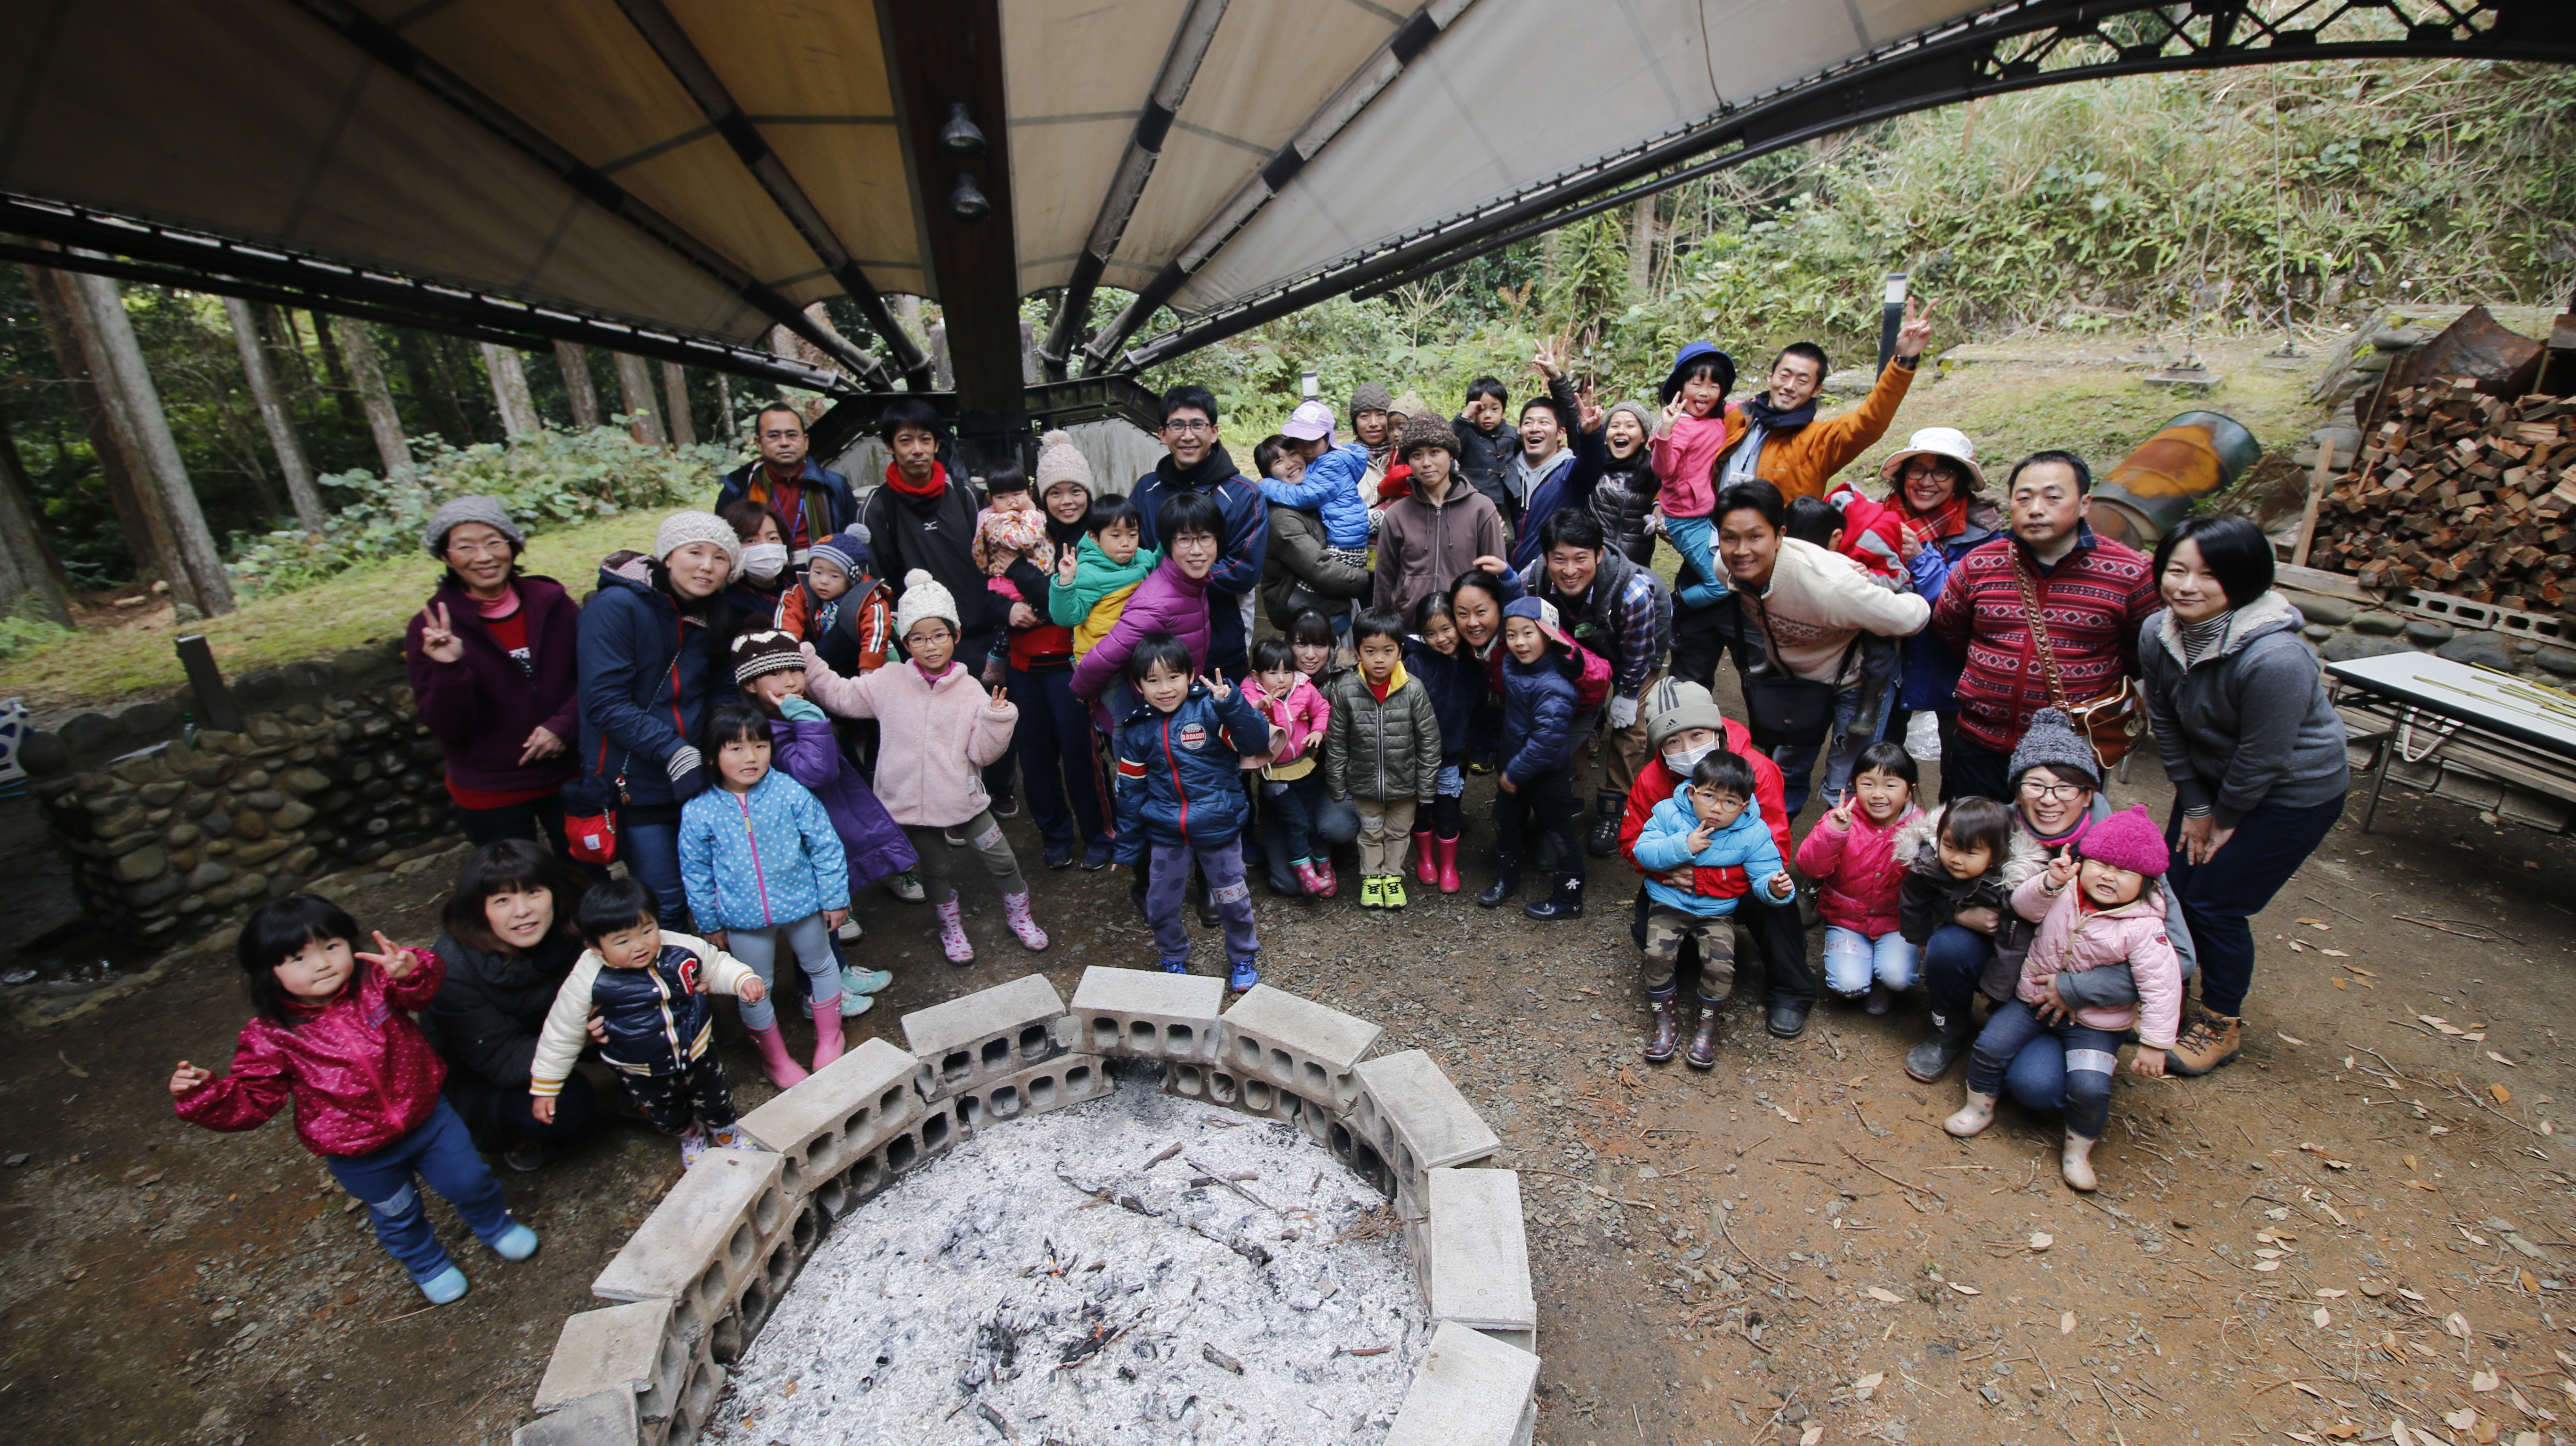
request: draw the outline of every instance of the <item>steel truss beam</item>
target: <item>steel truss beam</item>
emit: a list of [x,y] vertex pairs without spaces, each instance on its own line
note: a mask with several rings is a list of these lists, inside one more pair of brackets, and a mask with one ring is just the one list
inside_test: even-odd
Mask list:
[[1181,324],[1120,355],[1111,369],[1130,372],[1178,357],[1339,294],[1373,295],[1546,231],[1819,136],[1958,101],[2075,81],[2276,61],[2361,58],[2454,58],[2576,63],[2576,4],[2555,0],[2191,0],[2184,3],[2012,1],[1923,33],[1706,118],[1695,126],[1587,164],[1470,212],[1457,214]]
[[[560,340],[836,395],[855,391],[849,378],[733,343],[545,306],[474,288],[386,273],[202,232],[132,220],[48,200],[0,193],[0,259],[332,313],[429,330],[523,350],[542,350]],[[29,237],[79,251],[24,244],[10,237]]]

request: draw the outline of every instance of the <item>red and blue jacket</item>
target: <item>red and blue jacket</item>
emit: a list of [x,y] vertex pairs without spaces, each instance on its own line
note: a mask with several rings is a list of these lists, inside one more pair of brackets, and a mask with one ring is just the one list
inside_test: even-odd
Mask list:
[[1233,841],[1249,821],[1250,810],[1242,779],[1241,758],[1267,752],[1271,725],[1236,687],[1221,702],[1198,680],[1177,708],[1167,715],[1148,704],[1133,711],[1117,731],[1118,794],[1117,862],[1131,866],[1141,861],[1147,845],[1212,847]]

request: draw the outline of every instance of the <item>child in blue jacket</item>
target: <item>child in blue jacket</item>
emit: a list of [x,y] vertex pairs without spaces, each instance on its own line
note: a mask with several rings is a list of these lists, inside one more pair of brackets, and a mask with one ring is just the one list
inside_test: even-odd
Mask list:
[[1242,759],[1263,757],[1272,750],[1272,727],[1256,707],[1219,675],[1198,679],[1186,646],[1170,633],[1152,632],[1141,637],[1127,665],[1127,681],[1144,701],[1118,728],[1118,864],[1134,868],[1151,855],[1145,907],[1165,972],[1188,973],[1188,940],[1181,916],[1193,859],[1205,877],[1208,898],[1223,918],[1232,989],[1248,990],[1257,983],[1258,942],[1239,839],[1251,813],[1242,782]]
[[1292,480],[1262,479],[1256,484],[1269,504],[1316,511],[1325,526],[1327,544],[1351,564],[1366,567],[1371,528],[1369,501],[1359,491],[1371,463],[1370,449],[1360,442],[1334,446],[1334,419],[1329,405],[1311,398],[1299,405],[1283,428],[1283,434],[1306,460],[1302,476]]
[[[1679,1030],[1674,968],[1684,939],[1697,939],[1701,959],[1699,1027],[1689,1061],[1695,1068],[1712,1068],[1716,1021],[1731,992],[1734,970],[1732,916],[1739,900],[1758,883],[1770,903],[1787,903],[1796,890],[1755,800],[1753,771],[1743,758],[1720,747],[1703,757],[1671,797],[1655,806],[1633,849],[1649,900],[1643,955],[1644,975],[1653,1021],[1645,1053],[1649,1062],[1666,1062],[1675,1054]],[[1671,883],[1667,875],[1688,866],[1694,881],[1688,889]]]
[[813,999],[816,1040],[813,1068],[820,1069],[842,1053],[841,976],[830,934],[847,919],[850,896],[845,851],[822,804],[797,780],[773,769],[770,722],[756,706],[738,696],[712,709],[706,736],[716,785],[682,807],[678,846],[684,886],[700,930],[712,947],[743,960],[762,980],[762,998],[741,1000],[739,1015],[760,1050],[766,1072],[782,1090],[807,1077],[789,1055],[766,992],[774,981],[775,956],[782,941],[795,953]]
[[1581,807],[1574,790],[1572,724],[1578,708],[1579,663],[1552,604],[1526,596],[1505,604],[1502,640],[1507,656],[1502,666],[1503,716],[1495,815],[1498,877],[1477,899],[1483,907],[1498,907],[1516,892],[1527,833],[1534,823],[1554,834],[1558,872],[1555,890],[1523,907],[1526,916],[1544,920],[1578,919],[1583,909],[1584,855],[1579,835]]

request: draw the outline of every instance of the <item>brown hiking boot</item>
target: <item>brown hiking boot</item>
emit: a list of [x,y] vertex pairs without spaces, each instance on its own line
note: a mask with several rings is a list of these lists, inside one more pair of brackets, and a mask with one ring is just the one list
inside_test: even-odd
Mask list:
[[1685,1060],[1692,1068],[1705,1071],[1713,1068],[1716,1061],[1716,1036],[1726,1002],[1703,997],[1698,1000],[1698,1012],[1695,1030]]
[[1653,1017],[1650,1036],[1644,1048],[1644,1058],[1651,1063],[1668,1063],[1677,1051],[1680,1031],[1677,994],[1670,989],[1648,995]]
[[2185,1077],[2203,1075],[2236,1059],[2242,1048],[2241,1018],[2219,1015],[2200,1008],[2178,1034],[2175,1048],[2168,1052],[2168,1071]]

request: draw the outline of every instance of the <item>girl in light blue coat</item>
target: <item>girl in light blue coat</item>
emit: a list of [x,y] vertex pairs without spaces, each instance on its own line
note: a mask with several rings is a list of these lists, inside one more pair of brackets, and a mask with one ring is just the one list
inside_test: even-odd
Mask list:
[[[712,709],[706,736],[717,786],[689,801],[682,810],[678,850],[684,887],[700,932],[715,949],[738,957],[771,986],[779,944],[784,941],[807,976],[817,1034],[812,1068],[819,1070],[842,1053],[840,972],[830,936],[847,918],[850,895],[845,853],[821,802],[797,780],[772,769],[769,720],[746,700],[728,700]],[[740,1018],[761,1052],[766,1073],[781,1090],[807,1077],[789,1055],[766,992],[759,1001],[741,1001]]]

